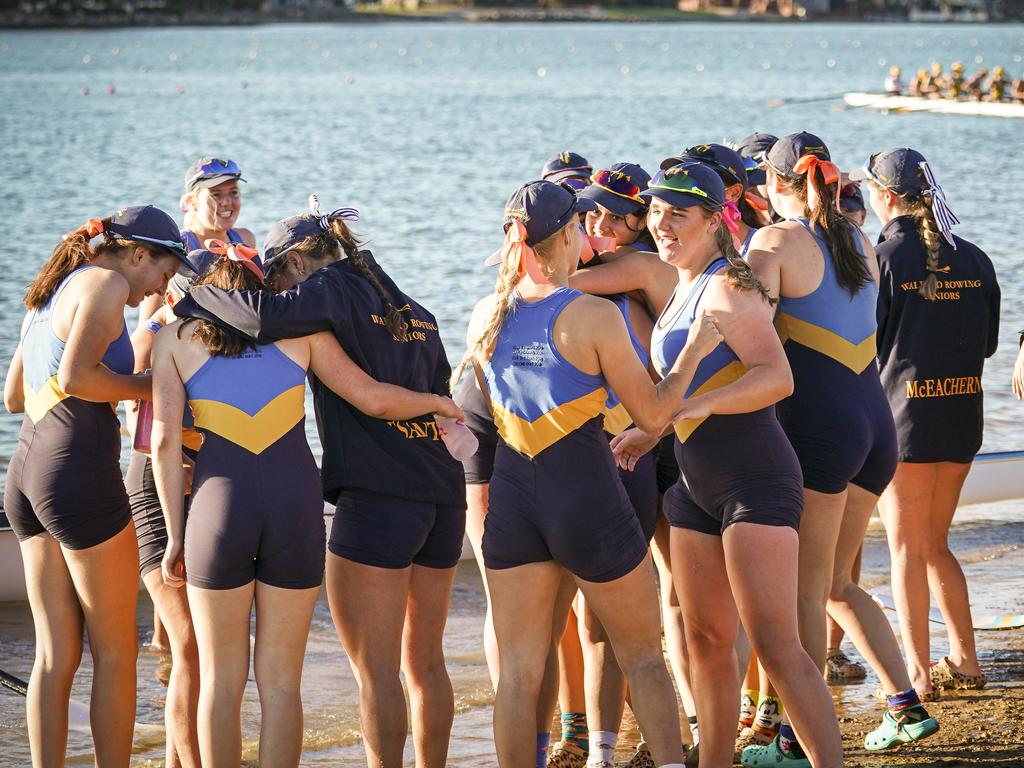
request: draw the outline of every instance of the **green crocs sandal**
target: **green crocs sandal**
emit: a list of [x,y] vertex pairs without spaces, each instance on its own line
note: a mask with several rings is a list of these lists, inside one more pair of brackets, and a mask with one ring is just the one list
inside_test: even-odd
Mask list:
[[923,739],[939,731],[939,724],[933,717],[927,716],[920,720],[914,721],[910,720],[904,715],[894,716],[891,711],[887,710],[879,727],[866,735],[864,745],[866,750],[873,751],[889,749],[894,746]]
[[774,740],[766,746],[749,746],[744,749],[741,756],[741,764],[747,768],[767,768],[771,766],[778,768],[811,768],[811,764],[808,758],[804,757],[797,758],[783,751],[780,745],[780,737],[776,736]]

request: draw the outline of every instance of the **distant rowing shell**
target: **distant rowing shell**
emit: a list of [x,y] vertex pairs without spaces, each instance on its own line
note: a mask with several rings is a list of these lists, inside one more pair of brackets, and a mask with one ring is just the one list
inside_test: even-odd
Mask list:
[[[1018,614],[992,614],[994,615],[972,617],[973,629],[978,630],[1003,630],[1024,627],[1024,615]],[[886,594],[874,594],[870,594],[874,601],[883,608],[892,611],[896,610],[893,598]],[[931,608],[929,614],[929,621],[936,624],[945,625],[944,619],[940,611],[936,608]]]
[[899,113],[920,112],[961,115],[1012,118],[1024,118],[1024,104],[1004,102],[964,101],[943,98],[933,99],[910,96],[889,96],[884,94],[857,92],[844,93],[843,100],[852,107]]

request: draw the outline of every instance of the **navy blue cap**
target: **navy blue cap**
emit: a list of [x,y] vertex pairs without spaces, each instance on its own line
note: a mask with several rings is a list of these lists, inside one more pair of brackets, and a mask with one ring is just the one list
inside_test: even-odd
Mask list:
[[864,198],[859,186],[855,181],[842,186],[840,191],[839,202],[840,208],[845,211],[861,211],[865,210]]
[[593,171],[592,165],[580,154],[568,150],[557,155],[546,163],[542,170],[541,179],[556,182],[573,177],[588,179]]
[[829,150],[823,141],[815,135],[805,132],[800,132],[787,135],[779,139],[769,151],[765,159],[766,166],[780,176],[787,178],[796,178],[801,175],[793,172],[793,168],[803,156],[813,155],[821,160],[831,161]]
[[184,181],[184,189],[186,193],[201,188],[209,188],[231,180],[245,181],[241,175],[241,170],[235,162],[230,160],[223,160],[208,156],[201,158],[192,164],[186,173]]
[[678,209],[700,205],[720,209],[724,206],[726,198],[724,182],[717,170],[704,163],[692,161],[685,161],[666,170],[659,171],[650,182],[648,189],[640,194],[645,198],[658,198]]
[[748,158],[752,158],[759,164],[763,163],[765,156],[778,140],[777,136],[768,133],[754,132],[746,137],[736,144],[735,149],[742,157]]
[[265,239],[262,262],[264,270],[269,271],[273,263],[287,252],[294,248],[307,238],[324,235],[325,231],[321,219],[309,213],[289,217],[279,221],[272,226]]
[[185,240],[173,218],[162,210],[151,205],[129,207],[120,209],[111,216],[110,223],[105,226],[105,230],[119,238],[154,246],[175,255],[181,263],[182,268],[192,271],[192,266],[188,261]]
[[901,195],[916,194],[928,189],[929,185],[920,166],[927,161],[920,152],[909,148],[895,148],[871,156],[863,167],[850,172],[849,177],[852,181],[870,180]]
[[638,195],[648,187],[651,177],[640,165],[624,162],[614,164],[607,168],[596,171],[591,178],[591,184],[578,192],[578,197],[590,199],[616,216],[625,216],[631,214],[642,214],[646,209],[647,201]]
[[736,151],[722,144],[702,144],[687,148],[680,155],[663,160],[660,167],[666,170],[680,163],[688,161],[702,162],[714,168],[722,177],[725,184],[730,185],[738,183],[746,187],[748,181],[743,159]]
[[217,264],[223,257],[204,249],[196,249],[189,252],[186,258],[192,270],[192,274],[178,274],[168,283],[168,290],[173,291],[178,297],[182,296],[190,290],[194,283]]
[[743,157],[744,166],[747,176],[747,182],[749,187],[754,187],[765,184],[767,180],[767,174],[763,167],[752,157]]

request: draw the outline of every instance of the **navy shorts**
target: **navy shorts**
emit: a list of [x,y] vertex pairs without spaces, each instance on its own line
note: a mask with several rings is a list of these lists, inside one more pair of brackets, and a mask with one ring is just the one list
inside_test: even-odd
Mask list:
[[140,576],[144,576],[149,572],[160,567],[166,548],[168,538],[161,505],[157,493],[150,459],[148,455],[132,451],[125,479],[125,485],[127,490],[138,542]]
[[36,426],[25,416],[16,449],[8,467],[4,497],[4,509],[11,526],[20,541],[47,532],[63,547],[74,550],[85,549],[101,544],[121,532],[131,521],[131,513],[119,466],[120,446],[119,423],[109,405],[68,398],[54,406]]
[[465,424],[478,439],[479,445],[477,452],[471,457],[462,461],[466,484],[485,484],[490,482],[493,471],[496,446],[499,438],[487,400],[476,385],[467,387],[463,402],[458,403],[465,413]]
[[358,563],[381,568],[400,569],[415,565],[438,569],[454,568],[461,557],[465,527],[465,507],[430,503],[389,496],[361,489],[352,488],[339,491],[328,547],[333,554]]
[[850,482],[878,496],[883,492],[895,474],[898,450],[895,426],[889,404],[882,389],[876,364],[872,362],[860,375],[815,351],[791,341],[786,345],[795,383],[793,395],[777,404],[778,417],[798,457],[804,477],[804,488],[826,494],[841,493]]
[[233,589],[257,580],[274,587],[293,589],[317,588],[322,583],[325,558],[325,535],[319,474],[305,438],[304,423],[300,422],[282,438],[257,455],[212,433],[207,433],[195,467],[192,497],[185,529],[184,554],[187,583],[204,589]]
[[640,458],[631,471],[618,468],[618,473],[633,509],[639,521],[646,540],[650,542],[654,535],[657,522],[659,493],[657,478],[656,458],[653,450]]
[[646,557],[648,542],[618,473],[601,424],[604,417],[598,417],[552,445],[532,460],[514,451],[501,440],[498,445],[489,493],[489,508],[485,520],[482,547],[486,568],[497,570],[554,560],[584,581],[609,582],[628,574]]
[[751,413],[711,416],[692,433],[684,444],[675,443],[676,458],[681,469],[681,478],[664,496],[664,511],[672,526],[719,536],[730,524],[743,523],[791,527],[798,530],[803,507],[803,484],[798,460],[771,407]]
[[664,495],[679,479],[680,475],[679,466],[675,456],[675,449],[676,439],[674,434],[670,434],[663,437],[654,448],[652,452],[655,458],[657,490],[659,495]]

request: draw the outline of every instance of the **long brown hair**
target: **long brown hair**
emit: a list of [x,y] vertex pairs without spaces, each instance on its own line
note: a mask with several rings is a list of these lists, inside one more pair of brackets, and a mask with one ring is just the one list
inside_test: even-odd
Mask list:
[[[49,258],[44,264],[28,287],[23,300],[26,307],[30,310],[38,309],[46,305],[62,281],[75,270],[87,264],[95,257],[101,255],[123,255],[126,251],[138,247],[143,248],[151,257],[156,258],[161,255],[155,248],[145,244],[117,237],[105,229],[111,221],[107,219],[94,220],[65,236],[53,250]],[[98,224],[103,226],[103,240],[95,246],[91,245],[93,227]]]
[[[809,172],[792,179],[778,175],[781,184],[801,200],[812,230],[824,240],[830,252],[838,283],[852,295],[858,292],[873,279],[865,258],[857,247],[854,228],[842,215],[837,206],[838,184],[826,184],[821,168],[813,167]],[[813,184],[817,193],[815,209],[808,209],[808,184]]]
[[[779,299],[771,297],[768,290],[751,269],[749,265],[739,254],[735,247],[732,234],[723,219],[715,233],[715,244],[721,254],[729,262],[725,274],[728,285],[737,290],[750,290],[758,292],[770,305],[775,305]],[[701,207],[706,218],[713,216],[717,209]]]
[[[192,326],[191,338],[202,342],[212,356],[235,356],[243,354],[246,350],[254,348],[255,344],[247,337],[232,329],[204,319],[186,320],[178,330],[178,337],[181,338],[181,331],[187,324]],[[224,258],[195,282],[195,286],[208,285],[225,290],[265,290],[265,286],[253,272],[239,262]]]

